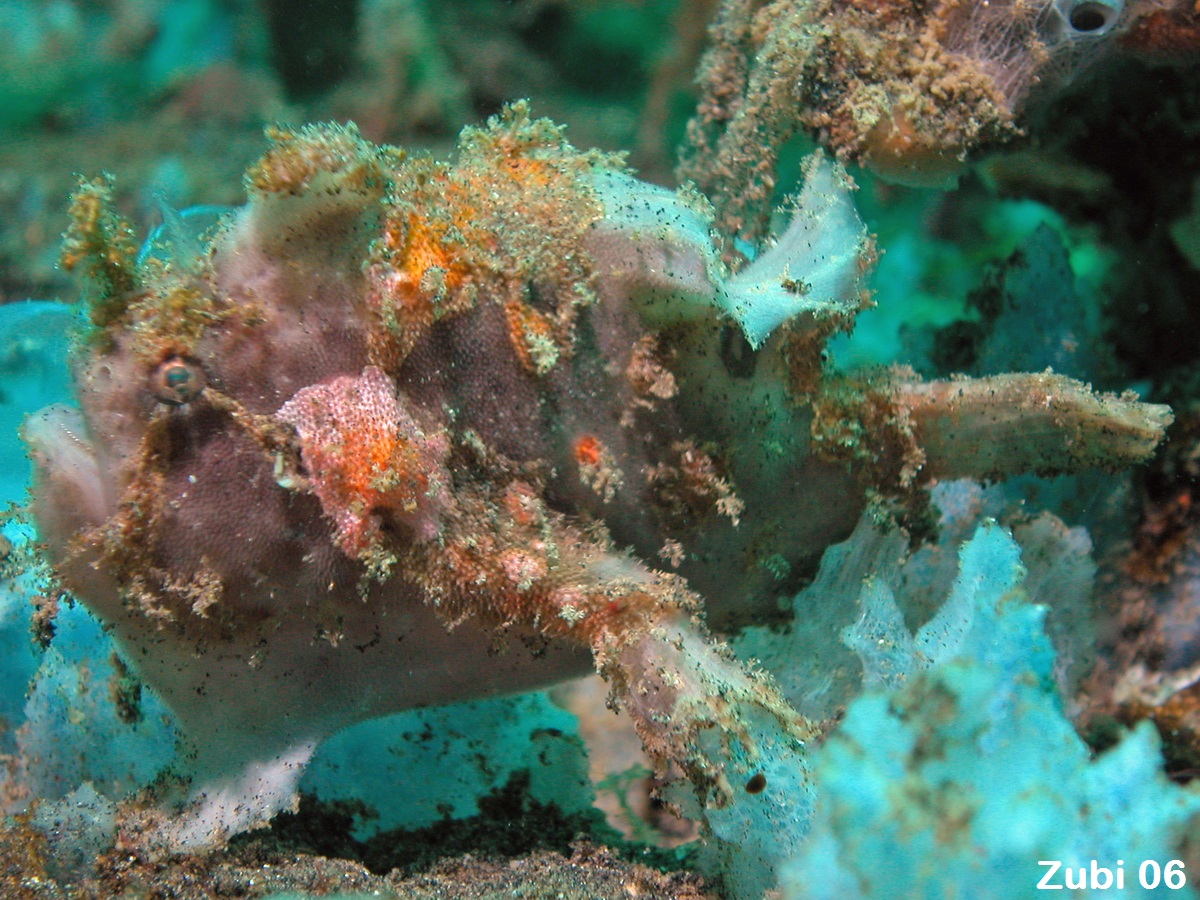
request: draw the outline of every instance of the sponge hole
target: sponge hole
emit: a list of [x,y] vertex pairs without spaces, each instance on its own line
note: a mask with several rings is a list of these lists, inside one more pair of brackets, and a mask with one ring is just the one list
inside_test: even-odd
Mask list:
[[1109,6],[1094,0],[1083,0],[1070,6],[1067,17],[1070,27],[1076,32],[1083,34],[1105,33],[1116,19],[1116,10]]

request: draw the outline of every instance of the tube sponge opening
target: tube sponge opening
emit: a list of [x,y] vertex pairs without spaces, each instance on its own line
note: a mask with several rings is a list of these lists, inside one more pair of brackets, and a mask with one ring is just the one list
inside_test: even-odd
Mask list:
[[1050,18],[1047,24],[1047,31],[1060,40],[1102,37],[1114,30],[1124,8],[1124,0],[1055,0],[1051,7]]

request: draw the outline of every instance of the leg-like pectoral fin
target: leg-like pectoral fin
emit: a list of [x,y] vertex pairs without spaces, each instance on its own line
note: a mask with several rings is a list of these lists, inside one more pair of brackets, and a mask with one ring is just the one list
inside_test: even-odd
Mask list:
[[816,446],[825,457],[846,461],[863,473],[871,486],[886,494],[904,492],[942,480],[969,477],[982,480],[999,479],[1021,474],[1059,475],[1091,468],[1120,469],[1146,459],[1163,437],[1174,416],[1167,406],[1139,402],[1133,395],[1099,394],[1082,382],[1049,372],[924,381],[904,370],[894,369],[828,379],[814,403],[813,433]]

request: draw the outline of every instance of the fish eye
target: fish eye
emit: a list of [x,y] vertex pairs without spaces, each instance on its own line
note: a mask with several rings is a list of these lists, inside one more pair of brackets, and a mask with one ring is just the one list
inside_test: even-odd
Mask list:
[[150,376],[150,388],[155,397],[161,402],[173,405],[181,405],[192,401],[203,391],[206,381],[203,371],[198,364],[179,356],[170,356],[157,366]]

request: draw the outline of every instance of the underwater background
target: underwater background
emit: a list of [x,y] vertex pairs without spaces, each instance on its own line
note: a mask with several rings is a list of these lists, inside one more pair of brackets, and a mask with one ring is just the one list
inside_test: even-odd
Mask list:
[[[1168,0],[1057,0],[1053,3],[720,0],[0,0],[0,492],[10,508],[0,541],[0,801],[0,894],[7,898],[110,897],[1031,897],[1041,879],[1077,895],[1187,896],[1200,876],[1200,510],[1194,508],[1200,448],[1200,7]],[[21,424],[43,407],[78,403],[68,361],[86,352],[99,307],[62,236],[83,232],[71,195],[103,173],[111,211],[132,227],[130,260],[147,271],[204,251],[257,188],[248,171],[275,140],[313,122],[354,122],[363,141],[450,158],[460,134],[524,98],[577,148],[619,153],[642,181],[702,193],[716,259],[736,273],[788,226],[778,209],[811,209],[800,189],[815,148],[845,163],[875,256],[853,245],[873,305],[822,333],[815,373],[893,366],[899,380],[1053,371],[1121,399],[1169,406],[1173,420],[1157,447],[1112,460],[1083,446],[1105,440],[1067,412],[1058,419],[1085,463],[953,464],[900,490],[853,469],[871,505],[848,499],[850,526],[802,561],[764,552],[731,578],[769,587],[772,602],[709,624],[741,661],[754,660],[815,731],[798,750],[771,723],[752,722],[750,743],[726,751],[742,779],[732,800],[709,807],[643,749],[630,716],[613,714],[598,675],[533,692],[404,712],[345,727],[317,747],[299,783],[300,801],[261,827],[192,854],[143,841],[135,815],[175,766],[180,724],[95,617],[51,576],[27,502],[33,470]],[[1037,444],[1040,426],[1004,419],[1007,442]],[[987,446],[961,454],[992,460]]]

